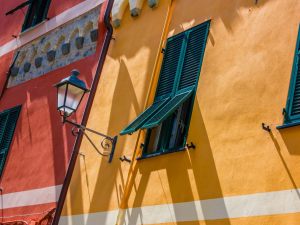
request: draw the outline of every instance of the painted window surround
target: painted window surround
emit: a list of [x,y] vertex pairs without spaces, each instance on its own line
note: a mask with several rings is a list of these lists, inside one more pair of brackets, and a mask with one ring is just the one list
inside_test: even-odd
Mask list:
[[106,0],[86,0],[56,16],[52,18],[48,21],[43,22],[32,28],[27,30],[19,35],[17,38],[1,46],[0,47],[0,57],[23,46],[50,31],[68,22],[89,11],[102,4]]

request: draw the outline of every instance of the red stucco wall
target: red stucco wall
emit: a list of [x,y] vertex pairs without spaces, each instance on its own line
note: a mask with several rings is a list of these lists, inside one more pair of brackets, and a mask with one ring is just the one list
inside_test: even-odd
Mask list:
[[[4,170],[1,178],[0,185],[2,189],[2,194],[6,194],[40,188],[59,185],[63,183],[75,139],[71,132],[71,126],[62,124],[60,116],[56,109],[56,90],[53,85],[69,75],[71,70],[77,69],[81,72],[80,79],[84,80],[90,88],[96,70],[104,38],[106,31],[103,26],[102,19],[105,7],[102,7],[99,23],[99,36],[96,53],[90,56],[66,66],[50,72],[44,75],[21,84],[4,90],[2,98],[0,100],[0,112],[4,110],[18,105],[22,105],[20,116],[18,120],[14,136]],[[20,31],[23,21],[23,15],[20,10],[11,16],[3,17],[6,11],[10,10],[23,1],[13,1],[5,0],[0,10],[0,29],[6,31],[0,33],[0,47],[5,43],[11,39],[11,33]],[[56,207],[56,202],[47,204],[13,208],[1,210],[1,216],[4,221],[10,221],[16,219],[22,219],[29,221],[43,215],[43,212]],[[69,1],[53,0],[49,12],[49,16],[52,17],[81,2],[82,0]],[[12,60],[13,52],[0,57],[0,93],[5,85],[6,75]],[[87,95],[82,103],[80,108],[72,118],[80,123],[86,103]],[[30,215],[36,213],[42,214]]]

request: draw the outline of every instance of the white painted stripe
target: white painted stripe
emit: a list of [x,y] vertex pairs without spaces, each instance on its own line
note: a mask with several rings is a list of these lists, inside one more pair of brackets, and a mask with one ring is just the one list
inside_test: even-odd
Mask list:
[[105,225],[115,225],[116,223],[116,219],[118,216],[118,210],[113,210],[115,211],[103,212],[95,213],[78,215],[72,216],[62,216],[60,219],[59,225],[68,225],[66,224],[73,225],[82,225],[89,224],[94,225],[98,224]]
[[244,195],[221,198],[188,202],[173,204],[167,204],[141,207],[139,208],[132,208],[122,211],[112,211],[78,215],[72,216],[65,216],[61,217],[59,225],[92,225],[96,224],[107,225],[112,225],[116,224],[117,220],[122,221],[118,224],[134,225],[168,223],[190,221],[210,220],[258,216],[293,213],[300,212],[300,189],[294,189],[290,190]]
[[57,185],[59,186],[52,186],[44,188],[28,190],[28,191],[17,192],[1,195],[0,196],[0,209],[5,209],[18,207],[29,206],[35,205],[42,204],[57,202],[61,191],[62,185]]
[[30,42],[44,34],[70,21],[89,11],[98,6],[104,2],[104,0],[85,0],[60,14],[52,18],[48,21],[46,21],[40,24],[33,28],[21,33],[19,37],[5,44],[0,47],[0,57],[26,44]]

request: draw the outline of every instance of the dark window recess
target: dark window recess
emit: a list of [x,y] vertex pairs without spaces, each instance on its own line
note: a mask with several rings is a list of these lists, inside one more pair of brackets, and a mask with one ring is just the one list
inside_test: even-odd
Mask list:
[[47,17],[48,11],[50,4],[51,0],[32,0],[30,4],[29,5],[27,13],[25,19],[22,29],[22,31],[23,31],[40,23],[46,19]]
[[185,135],[187,132],[188,127],[187,126],[190,112],[191,108],[191,98],[190,98],[185,102],[178,108],[166,119],[160,125],[148,130],[147,138],[146,143],[147,148],[145,148],[144,154],[146,155],[156,153],[161,153],[181,149],[185,144]]
[[295,52],[291,78],[287,102],[286,107],[284,111],[284,124],[286,125],[290,124],[299,123],[300,121],[300,27],[299,25],[299,29],[297,42]]
[[210,20],[172,37],[167,40],[166,48],[164,52],[164,56],[154,102],[151,106],[138,116],[134,121],[121,131],[121,135],[132,133],[139,129],[148,129],[144,146],[143,156],[151,155],[156,155],[162,153],[177,151],[184,148],[188,132],[195,94],[198,82],[210,24]]
[[2,173],[8,153],[10,146],[11,143],[13,138],[14,132],[17,122],[21,108],[21,106],[20,106],[7,110],[6,110],[0,113],[0,175],[1,177]]

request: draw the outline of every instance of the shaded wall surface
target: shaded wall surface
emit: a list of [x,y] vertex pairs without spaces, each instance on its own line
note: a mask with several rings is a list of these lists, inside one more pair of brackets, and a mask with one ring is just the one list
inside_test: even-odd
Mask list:
[[[52,1],[48,13],[49,20],[20,34],[25,15],[20,10],[9,16],[2,17],[7,12],[24,1],[8,1],[4,0],[0,9],[0,26],[1,30],[0,39],[0,91],[2,95],[0,101],[0,112],[18,105],[22,106],[20,114],[0,182],[1,191],[0,200],[1,222],[23,221],[27,223],[38,222],[45,216],[45,222],[52,218],[60,193],[76,137],[72,135],[71,126],[62,124],[61,119],[57,110],[56,89],[52,86],[71,74],[71,70],[78,69],[81,73],[79,78],[85,81],[88,87],[91,86],[98,62],[106,29],[103,24],[103,17],[104,9],[100,1],[89,0],[85,1]],[[27,73],[14,75],[22,80],[11,87],[6,86],[8,72],[13,59],[19,50],[23,51],[23,59],[31,62],[31,71],[36,69],[35,58],[42,57],[44,65],[48,69],[35,73],[31,72],[30,77],[25,77]],[[46,36],[53,33],[45,33],[45,28],[49,28],[51,24],[58,24],[56,31],[72,25],[72,29],[79,31],[68,40],[52,40],[58,35],[52,35],[49,41]],[[61,56],[60,60],[66,60],[67,56],[62,57],[61,48],[65,41],[71,42],[71,47],[69,55],[72,55],[72,59],[57,66],[58,61],[52,62],[45,56],[49,50],[56,50],[57,56]],[[72,54],[79,51],[75,46],[75,38],[80,35],[84,37],[83,50],[88,44],[92,46],[92,50],[87,55],[81,54],[76,58]],[[95,13],[95,8],[98,14],[93,17],[94,23],[86,31],[83,23],[78,18],[89,19],[89,12]],[[77,112],[71,119],[80,123],[86,103],[86,96]],[[76,13],[71,21],[66,18],[61,18],[64,12],[71,11]],[[44,49],[41,38],[52,43],[51,49]],[[28,49],[21,45],[23,41],[28,46],[37,47],[34,55]],[[92,29],[97,30],[97,37],[91,40],[90,33]],[[24,62],[17,58],[22,73],[24,68]],[[18,46],[13,46],[14,40],[12,34],[17,35]],[[37,40],[29,39],[36,36]],[[27,8],[22,9],[26,13]],[[46,216],[50,213],[49,218]]]
[[[299,185],[299,142],[300,128],[296,127],[278,131],[275,127],[283,123],[282,109],[286,103],[298,31],[300,2],[296,0],[238,0],[231,1],[215,0],[211,1],[175,0],[168,33],[169,37],[206,21],[212,20],[201,72],[188,135],[188,143],[193,142],[197,149],[179,152],[137,161],[136,157],[140,155],[139,144],[143,142],[144,132],[137,133],[119,138],[114,159],[111,164],[96,152],[87,140],[83,142],[66,201],[61,224],[94,224],[96,220],[104,224],[298,224],[300,210]],[[155,86],[151,91],[149,85],[152,77],[156,56],[160,51],[159,45],[170,1],[161,1],[157,8],[151,9],[144,5],[141,15],[135,19],[131,17],[129,11],[125,11],[121,26],[114,31],[115,40],[112,41],[88,124],[91,128],[113,135],[117,134],[144,109],[149,91],[155,92]],[[262,122],[270,125],[272,132],[268,133],[260,127]],[[132,163],[121,162],[118,158],[124,155],[132,159]],[[93,136],[95,143],[99,142],[98,138]]]

